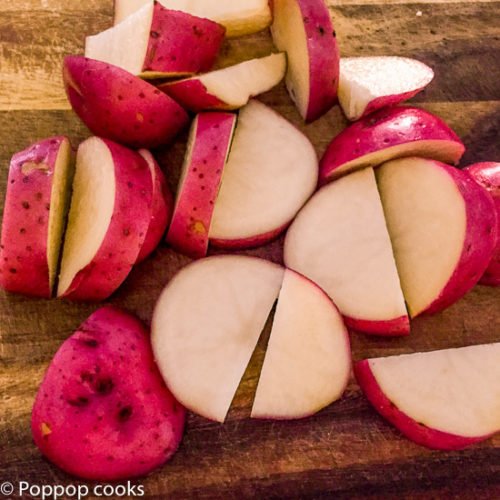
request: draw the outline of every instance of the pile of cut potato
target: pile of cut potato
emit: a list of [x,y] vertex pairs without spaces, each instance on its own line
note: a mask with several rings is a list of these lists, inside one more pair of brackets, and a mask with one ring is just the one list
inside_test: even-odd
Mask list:
[[[122,285],[134,265],[150,256],[162,241],[195,260],[168,282],[154,309],[151,334],[133,315],[108,305],[96,311],[61,346],[49,366],[35,400],[32,416],[33,440],[47,458],[66,472],[86,479],[117,480],[147,474],[173,456],[182,438],[186,408],[212,420],[223,422],[266,322],[272,315],[272,328],[252,408],[253,418],[291,419],[309,416],[342,397],[352,371],[349,330],[384,336],[408,335],[413,317],[441,312],[478,284],[500,285],[500,162],[479,163],[462,170],[455,167],[466,149],[455,133],[438,117],[422,109],[398,105],[426,87],[434,77],[432,69],[417,60],[391,56],[341,58],[335,31],[325,0],[261,0],[161,0],[115,0],[115,26],[86,40],[85,56],[67,56],[63,63],[64,85],[73,110],[94,135],[78,145],[75,160],[67,137],[49,137],[14,155],[10,165],[0,245],[0,284],[5,291],[38,297],[88,301],[104,301]],[[458,449],[485,439],[500,430],[500,343],[363,360],[352,367],[358,383],[375,409],[412,441],[434,449]],[[283,81],[304,122],[316,121],[338,103],[351,124],[333,138],[320,162],[308,138],[280,115],[254,98]],[[213,71],[223,40],[256,32],[270,27],[276,53]],[[163,172],[149,149],[170,144],[190,124],[189,139],[176,196],[171,195]],[[265,244],[285,232],[283,266],[258,258],[231,254],[206,257],[209,248],[246,249]]]

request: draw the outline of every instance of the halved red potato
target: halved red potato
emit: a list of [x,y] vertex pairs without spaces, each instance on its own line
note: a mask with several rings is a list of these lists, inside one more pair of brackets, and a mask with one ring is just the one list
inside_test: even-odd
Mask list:
[[187,109],[196,112],[209,109],[213,110],[222,109],[228,110],[240,108],[246,104],[250,98],[269,90],[278,84],[284,78],[286,67],[286,57],[284,52],[246,61],[235,65],[201,75],[194,76],[190,78],[162,84],[158,88],[174,99]]
[[72,108],[88,128],[95,134],[135,148],[143,147],[148,148],[156,147],[171,142],[178,132],[186,126],[189,120],[188,115],[180,105],[155,87],[119,67],[80,56],[69,56],[64,58],[63,69],[63,76],[66,92]]
[[224,171],[219,193],[216,202],[209,233],[210,244],[226,248],[245,248],[265,243],[282,232],[314,191],[317,183],[317,159],[315,151],[308,139],[285,119],[263,104],[255,100],[251,100],[248,105],[241,109],[230,152]]
[[347,325],[355,330],[378,335],[404,335],[409,333],[409,322],[395,261],[373,170],[368,168],[345,177],[324,187],[314,195],[298,214],[287,232],[284,247],[284,261],[286,266],[306,276],[321,287],[332,299],[344,317]]
[[370,57],[352,57],[340,59],[340,76],[338,93],[339,103],[348,119],[354,121],[383,107],[395,105],[409,99],[424,89],[433,80],[434,72],[430,67],[419,61],[411,58],[392,56],[374,56]]
[[355,364],[354,372],[359,385],[374,408],[409,439],[428,448],[446,450],[456,450],[484,440],[500,431],[500,343],[494,343],[460,348],[363,360]]
[[17,153],[12,157],[9,169],[3,215],[0,249],[0,286],[7,291],[46,298],[51,296],[55,281],[64,226],[69,203],[68,193],[73,173],[70,141],[65,137],[59,136],[44,139]]
[[313,414],[341,397],[347,385],[351,371],[351,357],[348,333],[340,314],[330,298],[314,282],[291,270],[286,270],[281,288],[262,370],[260,374],[251,416],[255,418],[289,419],[302,418]]
[[411,318],[426,313],[437,313],[457,301],[478,282],[491,260],[495,248],[497,235],[497,223],[494,203],[487,191],[476,183],[469,174],[437,161],[413,157],[394,160],[383,165],[376,170],[378,185],[403,291]]
[[152,180],[152,185],[153,189],[152,196],[151,217],[144,241],[138,256],[136,263],[143,261],[146,258],[156,249],[162,238],[170,221],[173,209],[173,198],[168,186],[163,172],[150,151],[142,149],[137,152],[147,161],[149,167]]
[[225,255],[198,260],[183,268],[167,285],[156,304],[152,321],[152,341],[153,351],[160,370],[174,396],[189,409],[207,418],[223,422],[274,303],[278,296],[283,278],[284,268],[265,260],[244,256]]
[[274,43],[279,50],[287,53],[288,65],[286,79],[287,89],[299,112],[307,123],[315,120],[327,112],[337,101],[337,94],[339,78],[339,51],[336,39],[336,34],[330,16],[328,8],[324,0],[272,0],[273,20],[271,31]]
[[78,148],[72,198],[62,254],[57,296],[73,300],[103,300],[113,293],[125,279],[136,262],[151,221],[152,193],[152,180],[148,164],[138,153],[106,139],[92,137],[81,143]]
[[[215,1],[199,0],[160,0],[160,4],[169,9],[185,12],[198,17],[210,19],[224,26],[226,30],[226,37],[237,37],[257,32],[267,28],[271,23],[271,11],[267,0],[219,0]],[[115,13],[114,24],[119,23],[145,5],[152,2],[152,0],[114,0]]]
[[497,242],[495,252],[485,272],[478,283],[491,286],[500,286],[500,163],[496,162],[482,162],[468,166],[465,170],[481,185],[491,194],[495,203],[497,218]]
[[116,481],[144,475],[165,463],[175,452],[182,438],[186,412],[166,387],[155,363],[149,340],[149,332],[136,317],[115,307],[106,306],[97,310],[63,343],[50,363],[37,393],[32,412],[31,426],[34,443],[50,461],[68,473],[86,479],[105,481]]
[[404,107],[384,108],[350,125],[336,136],[331,141],[320,163],[320,184],[325,183],[357,169],[376,166],[393,159],[410,156],[419,156],[434,159],[455,165],[464,153],[465,147],[456,134],[438,117],[420,108]]
[[180,179],[171,223],[165,240],[177,250],[193,258],[199,258],[206,255],[209,241],[209,232],[213,213],[236,122],[236,115],[231,113],[204,112],[197,115],[192,125],[183,167]]
[[193,16],[184,12],[166,9],[159,2],[150,2],[119,24],[100,33],[86,38],[85,49],[85,56],[117,66],[135,75],[151,78],[189,75],[211,69],[215,61],[224,38],[225,28],[210,20]]

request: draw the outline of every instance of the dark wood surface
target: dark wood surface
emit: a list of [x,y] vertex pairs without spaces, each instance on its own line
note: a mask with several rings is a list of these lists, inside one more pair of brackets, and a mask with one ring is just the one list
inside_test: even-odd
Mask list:
[[[311,418],[292,422],[255,421],[248,418],[262,351],[258,348],[225,425],[219,425],[190,413],[184,442],[171,462],[141,481],[149,498],[393,498],[438,499],[459,498],[500,499],[500,435],[463,451],[450,453],[430,451],[406,440],[374,412],[352,380],[343,398]],[[400,0],[329,0],[343,55],[406,55],[418,58],[435,68],[435,81],[413,101],[446,119],[468,147],[462,165],[481,160],[500,160],[500,2],[429,0],[413,3]],[[1,0],[0,5],[0,192],[2,205],[10,155],[40,138],[65,132],[75,144],[90,134],[68,107],[60,79],[61,57],[71,53],[82,53],[84,36],[109,27],[112,17],[112,0]],[[98,306],[53,300],[36,300],[0,293],[0,481],[27,481],[39,484],[77,484],[42,458],[32,442],[29,427],[31,404],[46,366],[62,341]],[[500,290],[478,286],[460,302],[437,316],[415,319],[409,339],[377,339],[358,334],[351,335],[354,359],[490,342],[500,341]],[[122,306],[149,322],[155,301],[169,278],[189,260],[162,246],[152,257],[137,267],[109,302]],[[303,126],[282,85],[261,98],[303,129],[321,155],[332,136],[346,124],[337,108],[310,126]],[[272,46],[267,32],[227,42],[220,65],[268,53]],[[185,136],[170,148],[156,152],[174,187],[184,150]],[[282,239],[250,253],[280,262]]]

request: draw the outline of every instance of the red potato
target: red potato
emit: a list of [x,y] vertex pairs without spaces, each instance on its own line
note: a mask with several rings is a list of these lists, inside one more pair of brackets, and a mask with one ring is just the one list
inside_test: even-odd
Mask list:
[[478,283],[491,286],[500,286],[500,163],[496,162],[483,162],[468,166],[465,170],[481,185],[490,192],[495,203],[497,218],[497,240],[495,252],[485,272]]
[[404,158],[386,163],[377,169],[377,181],[406,303],[411,317],[425,313],[429,314],[438,312],[456,302],[478,282],[492,258],[497,239],[497,223],[494,203],[489,193],[476,183],[468,173],[437,161],[419,158]]
[[139,154],[111,141],[91,136],[78,147],[72,198],[62,255],[57,296],[73,300],[103,300],[113,293],[127,277],[142,248],[151,220],[153,184],[148,164]]
[[153,188],[152,197],[151,218],[147,232],[136,262],[139,263],[149,256],[156,248],[162,239],[172,215],[173,207],[173,198],[164,175],[160,167],[153,156],[148,150],[143,149],[138,151],[141,156],[145,159],[149,166]]
[[66,137],[60,136],[41,140],[23,151],[16,153],[11,160],[9,171],[4,209],[0,247],[0,286],[7,291],[48,298],[52,295],[56,275],[62,236],[68,207],[68,190],[72,177],[71,145]]
[[[226,37],[237,37],[258,32],[268,27],[271,23],[271,12],[267,0],[219,0],[215,1],[199,0],[160,0],[160,4],[169,9],[185,12],[198,17],[210,19],[224,26],[226,30]],[[114,5],[115,11],[114,24],[119,23],[145,5],[153,1],[149,0],[115,0]]]
[[155,306],[152,322],[152,341],[153,351],[160,370],[176,398],[189,409],[209,419],[223,422],[274,303],[278,296],[283,278],[284,268],[265,260],[246,256],[224,255],[198,260],[183,268],[167,285]]
[[354,372],[361,389],[375,409],[412,441],[432,449],[457,450],[486,439],[500,430],[500,387],[498,383],[500,376],[500,343],[422,353],[418,353],[364,360],[354,364]]
[[86,38],[85,51],[86,57],[102,61],[120,67],[133,74],[151,78],[190,75],[198,72],[210,70],[214,64],[224,38],[225,28],[210,20],[193,16],[184,12],[166,9],[158,2],[152,2],[145,5],[118,25],[100,33]]
[[278,84],[284,78],[286,67],[286,58],[284,52],[246,61],[239,64],[205,74],[160,85],[158,88],[174,99],[187,109],[196,112],[209,109],[215,110],[220,109],[230,110],[239,108],[245,105],[251,97],[266,92]]
[[50,363],[39,389],[33,406],[31,424],[33,438],[40,451],[53,463],[68,473],[86,479],[105,481],[113,481],[145,475],[165,462],[174,454],[182,438],[186,412],[168,390],[155,364],[149,341],[149,333],[141,322],[132,315],[108,305],[96,311],[61,346]]
[[409,107],[393,107],[384,109],[365,117],[349,126],[336,136],[330,143],[320,163],[320,184],[324,184],[352,171],[362,168],[376,166],[393,159],[410,156],[421,156],[453,164],[457,164],[466,149],[458,137],[441,119],[422,109]]
[[231,113],[222,113],[206,112],[197,115],[193,122],[180,180],[171,224],[167,234],[166,241],[177,250],[193,258],[199,258],[206,255],[209,241],[209,232],[214,208],[236,123],[236,115]]
[[317,180],[317,159],[315,151],[308,139],[285,119],[263,104],[255,100],[251,100],[248,105],[240,110],[237,125],[216,203],[209,233],[210,243],[225,248],[246,248],[262,244],[276,236],[285,229],[316,188]]
[[342,317],[331,300],[318,286],[308,279],[290,270],[286,270],[284,276],[263,365],[259,378],[251,415],[255,418],[289,419],[302,418],[313,414],[341,397],[347,385],[351,371],[351,356],[348,332],[343,322]]
[[360,118],[386,106],[393,106],[409,99],[424,89],[433,80],[434,72],[430,67],[415,59],[393,56],[377,56],[373,57],[353,57],[340,59],[340,74],[338,94],[340,104],[347,118],[352,121]]
[[150,148],[169,143],[188,123],[189,119],[187,114],[181,106],[150,84],[119,68],[102,62],[79,56],[69,56],[64,59],[63,75],[65,88],[70,102],[73,109],[89,129],[95,134],[135,148],[143,147]]
[[288,66],[286,80],[286,85],[291,97],[305,121],[310,122],[316,120],[328,111],[337,101],[337,94],[339,78],[339,51],[335,33],[327,6],[324,0],[273,0],[272,4],[273,14],[273,22],[271,29],[273,40],[278,50],[287,52]]
[[320,189],[301,210],[291,225],[286,235],[284,247],[284,261],[286,266],[306,276],[321,287],[332,299],[344,317],[347,325],[352,329],[375,335],[404,335],[409,333],[410,327],[404,299],[373,169],[365,169],[345,177]]

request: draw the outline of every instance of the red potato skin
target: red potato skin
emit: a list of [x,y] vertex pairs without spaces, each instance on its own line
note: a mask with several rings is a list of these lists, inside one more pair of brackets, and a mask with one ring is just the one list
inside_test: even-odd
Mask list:
[[500,286],[500,163],[496,162],[481,162],[466,167],[465,170],[482,186],[490,193],[495,203],[497,218],[497,241],[493,257],[479,282],[481,284],[491,286]]
[[163,172],[151,153],[146,150],[140,150],[139,153],[145,159],[149,166],[153,180],[153,185],[151,218],[144,242],[138,256],[136,263],[140,262],[147,258],[156,248],[162,239],[171,218],[173,207],[173,197],[169,188]]
[[471,175],[464,171],[436,161],[435,164],[446,171],[454,180],[456,185],[464,199],[466,208],[466,225],[465,239],[460,258],[452,275],[438,297],[420,314],[433,314],[443,310],[457,301],[476,285],[491,261],[495,249],[497,238],[497,217],[493,200],[487,191],[475,182]]
[[369,360],[363,360],[356,363],[353,368],[355,377],[361,389],[369,401],[378,413],[397,428],[400,432],[413,442],[431,449],[444,450],[458,450],[487,439],[491,436],[490,435],[478,437],[465,437],[447,433],[434,429],[428,427],[415,421],[395,406],[387,397],[383,392],[371,370]]
[[410,99],[422,91],[426,87],[424,86],[414,90],[405,93],[379,97],[369,102],[363,114],[360,118],[362,118],[381,109],[385,107],[390,107],[395,106],[405,101]]
[[[427,140],[452,142],[456,144],[456,154],[452,157],[434,158],[437,160],[457,163],[466,149],[456,134],[438,117],[422,109],[402,106],[382,109],[353,123],[333,138],[320,162],[319,185],[323,185],[332,180],[349,172],[335,172],[343,165],[371,153],[408,143],[416,143]],[[384,161],[398,157],[395,153]],[[407,156],[415,155],[415,153],[409,152]]]
[[217,248],[229,250],[242,250],[254,248],[261,246],[274,240],[288,228],[291,223],[290,222],[278,228],[263,234],[257,235],[251,237],[239,239],[218,239],[210,238],[210,245]]
[[32,296],[47,298],[51,297],[47,251],[50,203],[54,169],[58,153],[62,144],[68,138],[61,136],[44,139],[13,155],[11,160],[8,177],[0,246],[0,286],[7,291]]
[[141,322],[132,315],[114,307],[107,306],[98,310],[87,319],[72,336],[63,343],[52,360],[37,393],[32,412],[31,426],[34,443],[50,461],[68,473],[84,479],[112,481],[145,475],[168,460],[175,452],[182,438],[185,420],[185,411],[166,387],[155,363],[149,340],[149,333]]
[[96,301],[103,300],[110,296],[123,282],[136,262],[150,224],[152,205],[152,180],[148,164],[138,153],[106,139],[102,139],[110,150],[114,162],[116,185],[115,202],[110,224],[103,241],[97,253],[89,264],[78,272],[62,297],[71,300]]
[[208,71],[213,67],[225,35],[225,28],[217,23],[208,19],[200,18],[183,12],[167,9],[157,2],[155,2],[148,46],[142,71],[149,71],[179,74],[190,74]]
[[74,111],[94,134],[136,148],[152,148],[169,143],[188,124],[189,118],[184,109],[172,99],[145,81],[118,67],[99,61],[86,58],[82,56],[66,56],[63,65],[63,78],[67,96]]
[[366,334],[391,337],[389,336],[404,336],[410,334],[410,321],[408,316],[401,316],[401,317],[386,321],[371,321],[352,318],[344,316],[344,320],[347,326],[351,329]]
[[232,136],[236,115],[231,113],[204,112],[197,115],[197,126],[192,147],[191,159],[182,189],[178,194],[173,216],[166,238],[167,243],[180,252],[193,258],[200,258],[206,256],[209,240],[209,229],[223,173],[227,152]]
[[192,79],[166,83],[158,86],[158,89],[164,92],[180,104],[185,108],[193,112],[198,113],[204,110],[228,110],[232,107],[207,91],[205,86],[197,77]]

